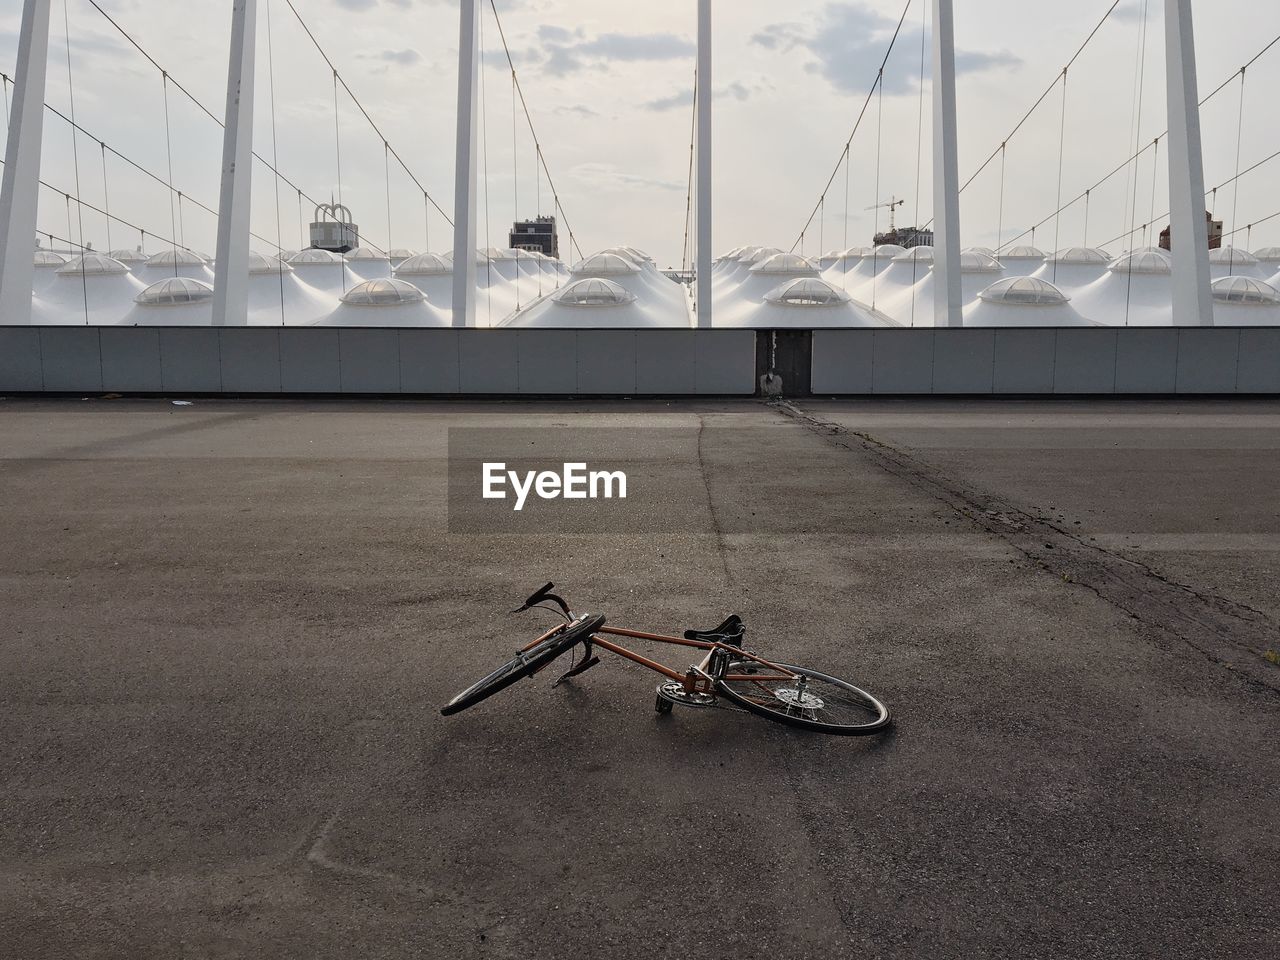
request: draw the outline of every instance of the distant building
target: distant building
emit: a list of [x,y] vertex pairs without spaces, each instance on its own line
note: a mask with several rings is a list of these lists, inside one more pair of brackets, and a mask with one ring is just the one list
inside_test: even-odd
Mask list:
[[874,235],[873,245],[894,244],[909,249],[921,246],[932,246],[934,242],[934,234],[932,230],[913,227],[903,227],[899,228],[892,228],[886,232]]
[[553,258],[559,258],[556,218],[540,216],[534,219],[514,222],[509,237],[509,247],[513,249],[536,251]]
[[[1212,213],[1206,211],[1206,219],[1208,226],[1208,249],[1220,249],[1223,235],[1223,220],[1213,220]],[[1160,249],[1171,250],[1171,225],[1161,231],[1159,238]]]

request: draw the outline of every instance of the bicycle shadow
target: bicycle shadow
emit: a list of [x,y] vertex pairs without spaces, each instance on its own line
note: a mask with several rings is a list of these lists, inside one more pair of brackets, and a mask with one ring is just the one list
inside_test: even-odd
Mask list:
[[[628,714],[646,722],[643,727],[638,723],[626,733],[643,739],[642,730],[650,730],[654,743],[680,747],[687,759],[724,758],[726,751],[740,752],[754,743],[773,751],[784,748],[789,754],[802,749],[806,755],[828,759],[837,750],[842,758],[865,757],[888,752],[897,738],[897,723],[875,734],[855,736],[825,734],[774,722],[721,702],[715,706],[697,707],[674,705],[670,713],[660,714],[652,708],[652,699],[640,694]],[[563,694],[563,707],[593,717],[593,725],[599,726],[600,693],[587,686],[565,681],[555,691]]]

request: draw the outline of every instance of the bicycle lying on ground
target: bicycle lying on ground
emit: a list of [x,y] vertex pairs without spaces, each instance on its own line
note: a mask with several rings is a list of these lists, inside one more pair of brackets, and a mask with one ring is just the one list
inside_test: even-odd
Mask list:
[[[562,598],[551,592],[554,586],[551,582],[529,597],[514,613],[537,607],[559,613],[565,620],[520,649],[513,659],[454,697],[440,711],[449,716],[476,704],[525,677],[534,675],[580,642],[584,647],[581,660],[556,681],[556,685],[601,663],[592,649],[607,650],[667,677],[657,688],[655,708],[659,714],[669,713],[673,706],[714,707],[721,697],[734,706],[770,720],[813,731],[839,735],[866,735],[883,731],[890,723],[889,711],[880,700],[848,682],[808,668],[769,661],[743,648],[745,626],[736,614],[709,631],[686,630],[682,638],[605,625],[607,619],[601,614],[574,614]],[[609,639],[605,635],[643,640],[707,651],[701,662],[682,672],[641,655]]]

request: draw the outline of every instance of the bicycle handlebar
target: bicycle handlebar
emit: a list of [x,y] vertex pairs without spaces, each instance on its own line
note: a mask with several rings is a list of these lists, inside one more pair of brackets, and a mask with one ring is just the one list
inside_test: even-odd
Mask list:
[[549,582],[533,594],[519,607],[514,609],[512,613],[522,612],[544,601],[549,600],[553,601],[563,610],[566,617],[572,618],[572,614],[565,600],[552,592],[555,583]]

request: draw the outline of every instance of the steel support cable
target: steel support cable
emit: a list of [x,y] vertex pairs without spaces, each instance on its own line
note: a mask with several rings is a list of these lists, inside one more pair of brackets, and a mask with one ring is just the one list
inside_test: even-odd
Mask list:
[[[1207,201],[1219,191],[1234,184],[1238,179],[1244,177],[1273,160],[1280,158],[1280,149],[1246,168],[1236,175],[1206,191],[1205,196]],[[1130,230],[1114,237],[1101,245],[1105,247],[1117,242],[1126,241],[1133,234],[1147,225],[1135,226]],[[1158,217],[1152,217],[1152,222],[1160,222],[1170,215],[1167,211]]]
[[[879,233],[879,213],[880,205],[883,110],[883,84],[884,68],[882,64],[875,84],[878,90],[877,121],[876,156],[875,174],[874,183],[875,196],[873,244],[876,243],[875,235]],[[873,312],[876,306],[877,290],[877,281],[880,270],[878,262],[873,264],[871,305]],[[891,218],[894,207],[890,206]]]
[[[181,93],[196,107],[221,128],[225,127],[224,120],[217,116],[180,83],[171,76],[148,51],[112,17],[104,10],[96,0],[86,0],[90,5],[101,14],[116,31],[167,79],[168,83]],[[299,186],[279,171],[275,165],[270,163],[255,150],[252,156],[269,169],[292,189],[296,190],[312,204],[318,203],[309,195],[304,193]]]
[[[884,69],[895,46],[913,0],[907,0],[877,72],[877,81],[868,92],[856,119],[852,130],[844,145],[844,150],[848,151],[883,76]],[[813,209],[801,230],[800,235],[792,246],[792,251],[799,245],[818,211],[818,203]],[[840,169],[839,158],[827,181],[820,192],[820,197],[825,197]]]
[[[77,222],[77,233],[81,250],[87,249],[84,239],[83,214],[79,199],[82,194],[78,153],[78,137],[73,125],[72,134],[74,183],[77,202],[76,212]],[[70,113],[73,120],[75,115],[75,98],[68,7],[67,0],[63,0],[64,25],[66,49],[66,60]],[[81,275],[84,312],[86,326],[89,322],[89,315],[85,264],[82,255],[81,262]],[[68,196],[68,231],[70,234],[70,196]]]
[[106,158],[106,144],[100,142],[103,186],[104,208],[107,211],[105,219],[105,223],[107,242],[106,246],[108,253],[113,249],[111,234],[111,224],[109,194],[109,189]]
[[[1086,192],[1095,191],[1144,155],[1168,134],[1167,129],[1153,140],[1149,140],[1139,149],[1088,188],[1064,203],[1060,210],[1052,211],[1033,226],[1007,241],[1006,246],[1014,244],[1033,233],[1040,227],[1054,218],[1057,213],[1064,211],[1085,198]],[[1199,102],[1201,108],[1236,79],[1240,71],[1236,69],[1227,80]],[[1247,65],[1253,65],[1267,52],[1280,43],[1280,34],[1250,60]],[[1120,235],[1122,238],[1138,230],[1135,228]]]
[[[927,58],[929,27],[929,4],[919,4],[923,7],[920,16],[920,75],[917,83],[919,94],[915,109],[915,211],[911,218],[911,223],[916,224],[920,223],[920,181],[924,164],[924,63]],[[915,326],[915,282],[919,267],[915,257],[911,257],[911,326]],[[1001,204],[1004,204],[1004,195],[1001,195]],[[877,205],[880,197],[876,197]]]
[[817,250],[817,255],[819,258],[823,254],[825,247],[824,228],[825,230],[825,195],[820,202],[819,225],[819,240]]
[[[1130,139],[1133,153],[1132,166],[1126,163],[1126,178],[1124,198],[1125,207],[1123,225],[1130,229],[1136,221],[1136,212],[1138,181],[1138,149],[1141,142],[1141,127],[1145,93],[1145,70],[1149,17],[1149,0],[1143,0],[1139,25],[1137,49],[1135,53],[1135,64]],[[1130,272],[1128,286],[1132,288],[1132,276]],[[1128,315],[1128,304],[1126,304],[1126,319]]]
[[1261,218],[1254,220],[1250,223],[1242,227],[1237,228],[1223,234],[1223,239],[1227,239],[1243,231],[1251,232],[1252,228],[1259,225],[1280,217],[1280,210]]
[[386,212],[386,229],[387,249],[387,253],[393,246],[392,234],[392,221],[390,175],[390,167],[389,146],[384,140],[384,181]]
[[849,152],[845,151],[845,171],[842,228],[841,243],[842,260],[844,251],[848,249],[849,208],[851,175],[850,174],[850,159]]
[[[278,163],[278,142],[276,112],[276,95],[274,65],[274,50],[271,9],[273,0],[266,0],[265,7],[267,40],[268,46],[268,68],[272,158],[275,218],[276,226],[276,255],[279,262],[283,253],[282,238],[282,220],[280,208],[280,175],[274,170]],[[276,271],[279,289],[281,327],[286,326],[286,320],[284,268],[282,264]]]
[[[1003,139],[1002,143],[1007,143],[1022,127],[1040,105],[1049,95],[1057,85],[1058,81],[1065,78],[1067,70],[1074,64],[1111,15],[1120,4],[1121,0],[1114,0],[1103,16],[1094,27],[1081,45],[1067,62],[1060,72],[1013,128]],[[1001,152],[1001,147],[997,147],[960,188],[961,193],[972,183]]]
[[[1062,103],[1060,125],[1059,158],[1057,178],[1057,190],[1055,203],[1060,209],[1064,166],[1065,138],[1068,80],[1068,68],[1064,67],[1062,74]],[[1059,248],[1060,238],[1060,224],[1061,212],[1055,218],[1053,281],[1056,285],[1056,269],[1058,261],[1056,253]]]
[[[284,0],[313,45],[333,74],[337,83],[342,87],[373,130],[376,136],[384,142],[389,144],[389,140],[370,115],[313,33],[309,26],[303,19],[291,0]],[[397,161],[417,187],[452,227],[452,221],[409,167],[392,145],[390,149],[392,157]]]
[[[177,234],[176,216],[174,206],[173,170],[171,136],[168,102],[168,74],[162,72],[162,80],[164,107],[166,153],[168,168],[168,182],[171,225],[171,235],[176,238]],[[177,259],[175,254],[174,261],[175,277],[177,274]],[[176,255],[176,244],[173,250]]]
[[[1243,114],[1245,98],[1245,89],[1246,73],[1243,67],[1240,72],[1240,88],[1235,165],[1233,192],[1232,219],[1231,224],[1233,229],[1238,226],[1238,207],[1241,157],[1243,126]],[[1234,245],[1232,249],[1230,268],[1234,268]]]
[[[518,145],[517,95],[514,68],[511,73],[512,79],[512,114],[513,170],[513,224],[519,221]],[[521,308],[520,288],[519,287],[521,268],[518,250],[516,254],[515,280],[516,310]]]
[[[544,155],[541,148],[522,87],[516,76],[516,86],[521,107],[531,134],[534,140],[539,163],[548,180],[548,184],[553,196],[554,207],[560,214],[570,239],[571,247],[581,259],[581,251],[560,199]],[[498,12],[494,0],[490,0],[490,4],[506,59],[514,77],[516,72]]]
[[[1095,190],[1135,161],[1167,134],[1167,130],[1138,150],[1112,171],[1091,186],[1088,190]],[[1061,209],[1053,211],[1032,227],[1007,242],[1014,244],[1085,197],[1086,193],[1082,192],[1063,205]],[[1014,128],[1010,135],[1002,142],[1007,143],[1014,133],[1020,128],[1055,87],[1062,74],[1058,74],[1053,82],[1042,94]],[[1113,5],[1068,63],[1068,67],[1076,61],[1090,41],[1118,4]],[[1239,71],[1234,71],[1225,81],[1200,100],[1199,106],[1203,107],[1234,80]],[[1280,35],[1277,35],[1246,63],[1245,67],[1251,66],[1280,42]],[[971,184],[1000,151],[998,146],[960,189],[961,193]],[[932,225],[931,218],[924,226]]]
[[997,223],[997,252],[1003,247],[1003,219],[1005,196],[1006,172],[1006,153],[1005,144],[1002,143],[999,188]]
[[343,194],[342,171],[338,88],[338,78],[335,70],[332,75],[333,81],[334,126],[335,132],[335,157],[337,180],[337,193],[339,205],[343,205]]
[[[69,116],[47,102],[44,107],[52,114],[65,122],[86,137],[97,142],[109,153],[143,175],[169,190],[178,191],[163,177],[150,170],[112,146],[101,140],[77,121],[73,121]],[[216,218],[219,213],[207,204],[184,192],[183,195],[187,202],[196,206],[203,211]],[[265,243],[272,243],[269,239],[253,232],[253,237]],[[170,77],[169,84],[174,83]]]
[[1159,139],[1154,144],[1152,175],[1152,182],[1151,199],[1148,222],[1143,227],[1143,231],[1144,239],[1146,239],[1146,229],[1148,225],[1153,225],[1155,220],[1155,215],[1154,213],[1156,201],[1159,163]]
[[697,95],[698,75],[695,67],[693,89],[693,101],[691,111],[691,127],[689,145],[689,158],[686,197],[686,213],[684,223],[684,232],[682,242],[682,254],[681,273],[688,270],[691,257],[691,251],[689,246],[691,221],[694,177],[694,155],[696,136],[697,106]]
[[[920,224],[920,199],[922,179],[923,145],[923,118],[924,84],[926,64],[929,11],[928,5],[922,3],[920,65],[918,83],[917,136],[917,151],[914,208],[912,220],[914,225]],[[918,270],[918,260],[913,256],[912,262],[911,311],[910,325],[914,327],[916,296],[915,286]],[[1003,203],[1003,171],[1002,182],[1001,207]]]
[[[131,230],[138,231],[143,238],[149,236],[178,248],[176,241],[162,235],[151,232],[140,226],[115,214],[110,214],[104,209],[84,199],[74,196],[69,192],[43,179],[38,179],[38,185],[51,191],[59,197],[63,197],[68,203],[72,202],[104,217],[108,217],[116,223]],[[73,245],[80,249],[88,249],[81,244],[68,240]],[[46,231],[37,230],[37,233],[54,236]],[[4,160],[0,157],[0,167],[4,167]]]
[[849,153],[846,149],[845,156],[844,210],[843,215],[843,227],[840,256],[838,261],[841,279],[841,288],[847,292],[847,275],[846,271],[847,261],[845,254],[848,249],[849,207],[851,178],[850,173],[851,159]]

